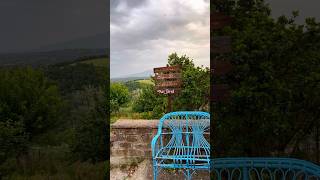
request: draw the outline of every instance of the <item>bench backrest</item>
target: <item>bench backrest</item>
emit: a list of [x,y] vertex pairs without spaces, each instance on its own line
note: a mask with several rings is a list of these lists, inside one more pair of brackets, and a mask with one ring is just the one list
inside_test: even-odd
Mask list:
[[[204,136],[209,136],[210,130],[210,114],[206,112],[192,111],[184,111],[182,112],[172,112],[165,115],[161,118],[159,125],[159,130],[162,136],[167,136],[168,141],[164,143],[161,139],[161,146],[164,146],[168,148],[175,148],[179,147],[182,148],[181,154],[182,153],[191,153],[190,149],[199,148],[198,151],[206,151],[205,153],[209,154],[210,150],[210,145]],[[182,151],[185,150],[185,152]]]

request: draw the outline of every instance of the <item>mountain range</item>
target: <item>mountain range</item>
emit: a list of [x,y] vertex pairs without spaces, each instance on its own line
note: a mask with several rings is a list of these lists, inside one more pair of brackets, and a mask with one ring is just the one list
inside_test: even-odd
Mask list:
[[71,49],[108,49],[109,47],[109,43],[108,38],[106,33],[101,33],[95,35],[89,36],[71,40],[53,44],[48,45],[40,47],[40,48],[32,50],[32,52],[38,52],[58,50]]
[[116,82],[121,82],[133,80],[142,79],[148,79],[152,76],[154,75],[153,70],[146,70],[148,71],[144,71],[139,73],[131,74],[117,77],[113,77],[112,76],[111,81]]
[[98,34],[67,41],[48,45],[24,52],[14,53],[0,53],[0,66],[18,66],[22,65],[41,66],[57,64],[58,63],[71,62],[78,59],[82,59],[88,57],[109,56],[109,45],[107,36],[106,32],[102,34]]

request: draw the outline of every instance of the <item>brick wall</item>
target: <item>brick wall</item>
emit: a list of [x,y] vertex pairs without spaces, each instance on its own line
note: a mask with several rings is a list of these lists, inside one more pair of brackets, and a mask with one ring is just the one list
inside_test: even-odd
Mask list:
[[151,143],[152,139],[157,132],[157,129],[159,120],[128,120],[122,119],[111,125],[110,144],[111,151],[110,158],[110,163],[114,166],[124,164],[129,164],[135,162],[139,162],[145,159],[151,159]]

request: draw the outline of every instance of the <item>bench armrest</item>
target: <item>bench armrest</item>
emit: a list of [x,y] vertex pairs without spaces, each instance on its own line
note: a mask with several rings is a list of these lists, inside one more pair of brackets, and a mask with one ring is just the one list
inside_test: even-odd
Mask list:
[[161,136],[163,123],[166,118],[169,115],[167,114],[163,116],[160,120],[158,126],[158,131],[157,133],[153,138],[151,142],[152,153],[152,157],[155,157],[158,152],[159,148],[159,143],[158,145],[159,141],[157,140],[159,140]]
[[159,149],[159,141],[158,141],[160,136],[162,135],[159,133],[157,133],[156,136],[154,136],[151,143],[152,153],[152,157],[156,157],[155,156],[157,153]]

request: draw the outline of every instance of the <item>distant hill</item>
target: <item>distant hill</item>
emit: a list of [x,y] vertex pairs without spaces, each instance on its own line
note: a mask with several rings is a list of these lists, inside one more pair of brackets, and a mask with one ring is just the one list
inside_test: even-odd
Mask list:
[[152,70],[147,70],[149,71],[146,71],[139,73],[132,74],[124,76],[111,78],[111,81],[114,82],[123,82],[135,80],[139,80],[150,79],[150,77],[154,74]]
[[90,57],[94,57],[107,56],[107,49],[65,49],[63,50],[45,51],[41,52],[37,52],[17,53],[12,53],[0,54],[0,66],[21,66],[25,65],[36,66],[43,66],[57,64],[61,63],[72,62],[79,59],[84,59]]
[[124,78],[111,78],[111,82],[125,82],[139,80],[144,80],[149,78],[147,77],[128,77]]
[[103,58],[97,58],[81,60],[79,62],[79,60],[71,64],[72,65],[80,63],[83,64],[91,64],[97,67],[99,67],[108,68],[109,64],[109,59],[105,57],[101,57]]
[[52,51],[68,49],[107,49],[109,48],[109,44],[106,33],[101,33],[103,34],[98,34],[86,37],[84,37],[63,42],[52,44],[38,48],[38,49],[33,50],[33,52]]

